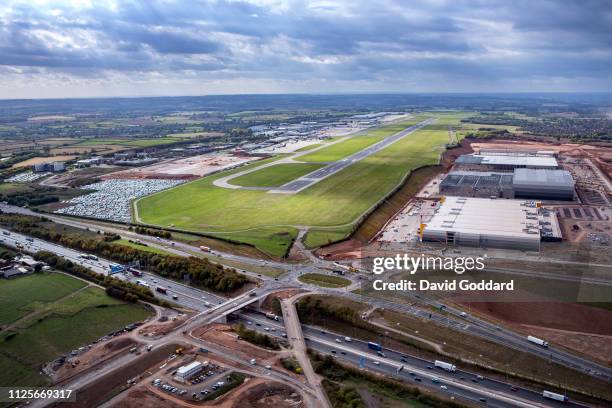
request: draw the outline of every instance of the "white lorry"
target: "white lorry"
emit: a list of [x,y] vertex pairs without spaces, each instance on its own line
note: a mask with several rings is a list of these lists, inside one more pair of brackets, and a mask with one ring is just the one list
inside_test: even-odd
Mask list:
[[568,397],[564,395],[544,390],[542,394],[544,398],[552,399],[557,401],[566,402],[568,401]]
[[548,347],[548,345],[549,345],[547,341],[537,338],[533,336],[527,336],[527,339],[528,341],[543,347]]
[[456,366],[452,364],[437,360],[434,362],[434,366],[440,368],[450,372],[455,372],[456,370]]

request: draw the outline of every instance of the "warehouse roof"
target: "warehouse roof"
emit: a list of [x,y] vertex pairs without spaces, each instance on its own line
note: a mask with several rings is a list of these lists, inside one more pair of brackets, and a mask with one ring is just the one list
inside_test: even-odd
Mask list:
[[537,167],[554,168],[558,167],[557,161],[554,157],[548,156],[509,155],[503,155],[495,154],[491,155],[481,154],[471,154],[469,155],[462,155],[457,158],[456,163],[461,164],[501,165],[512,166],[520,166]]
[[500,235],[511,237],[522,237],[529,239],[539,238],[539,228],[536,209],[534,201],[514,200],[502,200],[482,198],[446,197],[438,210],[426,224],[425,230],[438,230],[465,233]]
[[187,365],[179,367],[177,371],[178,376],[179,375],[187,373],[194,369],[204,365],[199,361],[195,361]]
[[449,173],[442,181],[440,184],[442,187],[457,186],[487,187],[496,186],[504,186],[511,187],[513,175],[506,173],[482,172],[460,171],[454,171]]
[[574,188],[574,181],[571,175],[568,171],[564,170],[536,169],[518,168],[514,170],[513,185],[525,185],[537,187],[554,188]]

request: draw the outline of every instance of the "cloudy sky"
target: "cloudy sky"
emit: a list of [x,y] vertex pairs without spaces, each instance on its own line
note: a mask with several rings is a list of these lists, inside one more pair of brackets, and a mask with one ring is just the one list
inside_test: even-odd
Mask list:
[[116,1],[0,1],[0,98],[234,94],[238,93],[381,92],[612,91],[612,0],[452,0],[393,1],[385,0],[310,1],[306,0]]

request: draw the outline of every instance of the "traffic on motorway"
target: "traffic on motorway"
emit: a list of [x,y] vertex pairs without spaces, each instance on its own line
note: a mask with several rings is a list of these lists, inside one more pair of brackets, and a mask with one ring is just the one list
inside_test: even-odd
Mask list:
[[[302,330],[308,347],[321,353],[328,354],[352,364],[398,378],[404,381],[433,388],[437,388],[451,396],[481,403],[486,401],[488,406],[511,407],[517,404],[496,399],[503,393],[508,394],[512,397],[550,406],[568,407],[567,406],[581,407],[582,405],[572,402],[564,403],[550,400],[543,397],[543,390],[538,392],[458,369],[451,373],[436,367],[434,362],[383,347],[378,351],[372,349],[367,342],[323,329],[302,324]],[[277,321],[266,318],[263,313],[251,311],[241,311],[236,317],[249,328],[279,338],[285,338],[286,334],[281,320]],[[496,394],[483,397],[482,393],[465,388],[472,388],[482,389],[491,394]]]
[[[569,405],[546,399],[540,393],[459,370],[451,374],[434,368],[431,362],[412,356],[388,349],[378,352],[372,350],[368,343],[357,339],[346,340],[343,336],[313,327],[301,325],[308,346],[322,353],[329,354],[358,366],[430,387],[438,388],[451,396],[479,402],[486,402],[490,406],[516,406],[507,402],[503,394],[510,393],[518,398],[538,403],[546,402],[547,406],[567,406]],[[239,311],[245,306],[283,286],[281,282],[269,281],[269,287],[258,292],[252,291],[230,300],[214,294],[146,272],[124,267],[123,272],[113,273],[114,277],[150,287],[155,296],[201,312],[198,315],[209,315],[210,321],[234,312],[255,330],[261,331],[273,336],[283,337],[284,327],[281,322],[267,319],[258,313]],[[43,250],[49,251],[100,273],[111,274],[114,264],[109,261],[92,256],[87,256],[77,251],[41,240],[28,237],[24,235],[0,229],[2,242],[7,245],[19,248],[32,253]],[[581,406],[570,401],[570,406]],[[164,287],[163,293],[155,289]]]

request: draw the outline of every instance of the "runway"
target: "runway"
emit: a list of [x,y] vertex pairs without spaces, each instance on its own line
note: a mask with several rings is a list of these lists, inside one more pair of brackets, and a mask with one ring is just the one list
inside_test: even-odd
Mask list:
[[436,118],[430,118],[405,129],[389,137],[339,161],[330,164],[324,167],[285,184],[279,187],[269,190],[269,193],[278,194],[295,194],[356,163],[382,150],[405,137],[422,128],[434,122]]

